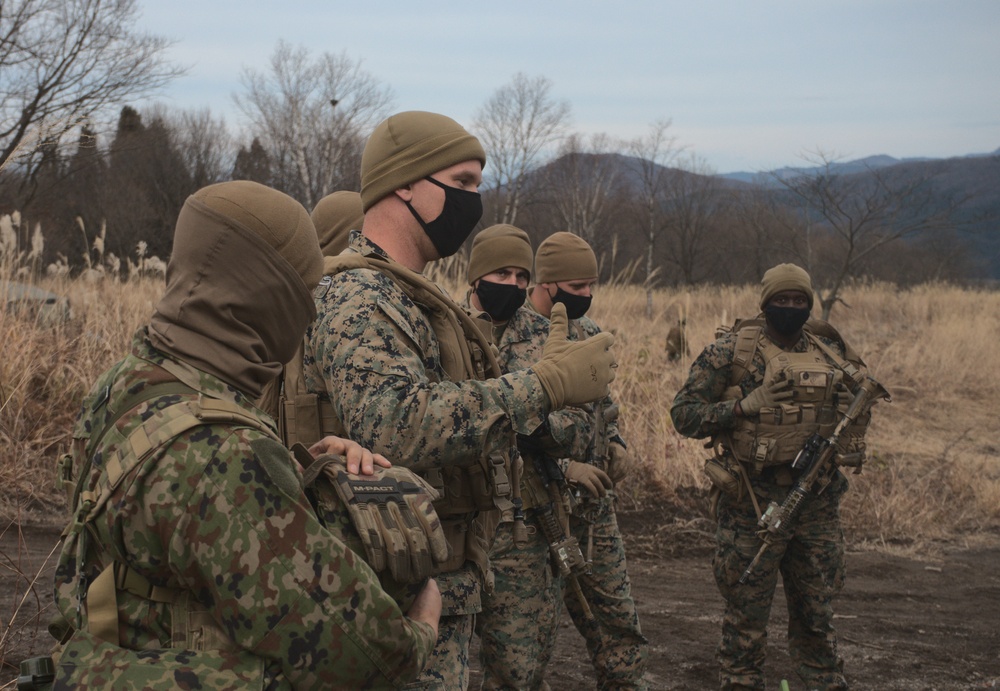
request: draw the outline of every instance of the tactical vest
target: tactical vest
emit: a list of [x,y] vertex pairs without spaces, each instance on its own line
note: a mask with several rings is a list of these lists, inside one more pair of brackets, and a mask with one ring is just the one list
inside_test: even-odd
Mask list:
[[[261,419],[234,403],[200,393],[178,380],[149,386],[127,399],[114,411],[107,409],[107,397],[91,410],[96,425],[102,418],[106,421],[87,438],[75,439],[72,453],[61,457],[59,465],[60,479],[68,498],[74,520],[64,531],[60,564],[65,565],[75,558],[77,590],[77,622],[58,620],[49,628],[52,635],[65,644],[77,628],[101,641],[119,647],[118,595],[126,592],[141,599],[168,605],[172,627],[169,647],[195,651],[243,652],[188,590],[154,585],[122,561],[113,546],[96,542],[90,537],[97,534],[93,526],[100,519],[112,494],[134,469],[179,436],[199,426],[223,424],[235,428],[251,428],[277,441],[276,436]],[[167,395],[181,395],[181,400],[158,411],[125,437],[115,424],[121,417],[135,412],[143,405]],[[85,489],[92,474],[92,455],[87,453],[88,446],[95,453],[98,448],[102,449],[104,468],[93,491]],[[86,565],[96,563],[101,573],[88,584],[83,574]],[[174,363],[167,361],[158,365],[176,376],[182,374]]]
[[[829,438],[846,411],[851,399],[850,392],[856,385],[863,363],[832,326],[818,320],[810,320],[803,331],[810,347],[804,352],[787,352],[763,336],[763,320],[746,320],[733,327],[737,335],[729,385],[722,400],[739,400],[744,396],[739,384],[749,369],[756,352],[760,352],[765,362],[763,385],[790,378],[793,397],[786,403],[762,409],[756,417],[737,417],[734,427],[721,441],[739,461],[745,463],[752,474],[757,475],[765,468],[791,463],[808,439],[815,433]],[[838,452],[843,455],[863,452],[865,448],[864,436],[871,419],[869,411],[844,430],[838,444]],[[849,356],[846,360],[821,341],[819,335],[839,341]]]
[[[442,571],[459,570],[467,559],[477,564],[485,581],[488,577],[488,559],[476,531],[469,529],[470,523],[479,516],[480,524],[488,542],[492,542],[493,532],[500,513],[513,509],[520,501],[519,481],[512,474],[511,454],[494,451],[480,458],[478,463],[464,467],[448,467],[431,469],[418,473],[442,495],[433,505],[446,531],[452,555]],[[324,274],[329,277],[348,270],[365,269],[380,272],[388,277],[416,304],[420,306],[438,341],[442,368],[449,381],[483,380],[501,376],[491,339],[492,323],[471,316],[423,275],[377,255],[364,256],[354,251],[324,259]],[[310,435],[296,440],[310,443],[328,434],[350,437],[326,396],[305,393],[300,373],[298,389],[292,389],[286,380],[284,405],[280,409],[285,420],[278,425],[290,433]],[[316,290],[319,297],[329,288],[330,282],[325,279]]]

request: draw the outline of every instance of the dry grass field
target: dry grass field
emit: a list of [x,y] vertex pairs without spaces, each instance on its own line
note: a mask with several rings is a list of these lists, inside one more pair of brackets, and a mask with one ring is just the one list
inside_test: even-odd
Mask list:
[[[870,459],[861,475],[851,477],[853,488],[846,507],[848,532],[854,541],[901,544],[976,533],[1000,522],[1000,465],[994,413],[1000,387],[1000,294],[932,284],[902,291],[887,285],[857,285],[844,294],[845,305],[837,305],[831,320],[858,349],[874,374],[893,394],[892,404],[878,404],[869,437]],[[4,488],[0,508],[5,519],[31,523],[62,522],[62,498],[54,485],[54,460],[66,445],[79,402],[97,375],[125,352],[134,330],[147,320],[162,289],[162,279],[41,281],[41,288],[70,297],[73,317],[65,323],[46,324],[35,315],[0,312],[0,338],[4,348],[0,368],[0,483]],[[644,461],[643,472],[627,481],[623,498],[627,508],[648,508],[689,498],[691,489],[707,487],[701,468],[705,452],[698,442],[682,438],[673,430],[668,413],[672,398],[686,376],[689,362],[712,338],[718,324],[756,313],[756,287],[702,287],[683,292],[655,291],[651,297],[652,317],[647,317],[647,294],[641,288],[613,286],[599,289],[591,314],[598,323],[617,334],[618,377],[613,386],[627,440]],[[685,310],[691,355],[676,363],[669,362],[663,345],[678,308]]]
[[[845,527],[851,548],[896,555],[930,554],[955,545],[971,548],[996,540],[1000,527],[1000,446],[995,415],[1000,387],[1000,293],[929,284],[902,291],[882,284],[858,284],[847,289],[831,320],[864,357],[872,373],[892,392],[893,403],[877,405],[869,438],[869,460],[862,474],[853,477],[845,505]],[[66,447],[80,401],[97,375],[124,353],[135,329],[146,321],[162,289],[162,278],[104,279],[93,280],[54,278],[39,281],[39,287],[70,298],[72,318],[52,325],[35,315],[0,309],[0,504],[1,570],[8,574],[24,568],[19,561],[22,527],[62,525],[66,503],[54,483],[56,458]],[[612,391],[620,404],[623,433],[643,462],[641,471],[627,480],[621,492],[621,512],[641,518],[622,522],[644,528],[628,538],[630,553],[640,559],[681,554],[691,541],[704,543],[710,533],[703,500],[708,484],[700,469],[706,452],[698,442],[681,438],[672,428],[668,410],[694,356],[711,341],[717,325],[756,313],[757,287],[699,287],[684,291],[654,290],[648,301],[645,289],[609,285],[598,289],[590,316],[617,336],[618,377]],[[664,349],[666,334],[683,308],[692,355],[670,363]],[[0,662],[15,630],[6,618],[0,629]],[[20,280],[11,266],[0,266],[0,279]],[[26,585],[33,574],[21,573]]]

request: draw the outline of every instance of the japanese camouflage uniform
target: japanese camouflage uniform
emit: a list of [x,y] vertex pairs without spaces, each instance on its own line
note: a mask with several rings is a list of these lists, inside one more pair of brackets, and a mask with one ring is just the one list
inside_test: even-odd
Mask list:
[[[503,515],[490,556],[495,580],[493,591],[483,595],[483,608],[475,622],[480,639],[480,658],[483,669],[483,689],[541,689],[554,644],[562,601],[563,579],[553,564],[549,545],[536,513],[540,506],[551,502],[533,461],[525,456],[521,482],[527,541],[522,545],[517,544],[513,515]],[[549,327],[549,321],[524,304],[508,322],[492,327],[501,369],[504,373],[527,369],[540,359]],[[569,407],[549,414],[543,438],[538,443],[555,459],[584,453],[590,438],[590,415],[582,408]],[[565,523],[565,502],[548,508],[556,513],[560,524]]]
[[[829,324],[810,319],[794,347],[784,351],[763,334],[763,318],[742,323],[707,347],[692,364],[689,377],[675,398],[671,413],[677,431],[686,436],[711,439],[722,452],[708,463],[725,465],[733,478],[733,493],[722,492],[717,507],[717,549],[713,564],[716,582],[726,602],[721,643],[718,650],[722,689],[762,689],[767,625],[779,572],[782,578],[789,615],[788,646],[799,675],[814,689],[846,689],[842,661],[837,652],[831,601],[844,585],[844,542],[838,506],[849,483],[838,469],[823,493],[808,497],[792,528],[792,534],[771,546],[746,584],[737,582],[760,548],[758,516],[744,484],[747,478],[760,506],[783,501],[798,475],[789,465],[813,431],[828,436],[848,403],[843,370],[856,373],[864,365]],[[732,411],[736,402],[775,376],[792,378],[795,402],[764,410],[752,418],[737,418]],[[839,452],[858,455],[864,451],[863,436],[871,415],[867,413],[844,434]]]
[[[628,575],[624,545],[616,517],[613,492],[597,499],[582,489],[576,496],[570,519],[571,530],[590,562],[591,574],[580,579],[581,588],[593,614],[593,619],[588,618],[578,598],[569,590],[563,590],[564,601],[577,629],[584,638],[601,689],[646,689],[645,672],[648,642],[642,633]],[[603,425],[596,419],[613,405],[611,398],[607,397],[591,405],[591,441],[584,455],[571,459],[593,464],[607,471],[607,457],[600,457],[603,449],[606,455],[608,443],[619,436],[617,422],[612,420]],[[571,322],[570,337],[581,340],[600,333],[600,328],[590,318],[582,317]],[[602,425],[605,429],[603,440],[597,440],[595,433]]]
[[166,292],[149,327],[137,332],[129,355],[103,375],[85,401],[74,434],[74,450],[61,476],[71,493],[74,521],[68,526],[56,574],[56,602],[61,618],[53,630],[63,644],[57,651],[56,688],[238,689],[399,688],[414,678],[426,662],[434,641],[432,627],[406,619],[394,600],[383,591],[374,572],[322,524],[303,490],[302,478],[288,451],[278,443],[273,421],[251,403],[291,353],[313,310],[308,288],[318,280],[321,260],[311,224],[296,201],[256,183],[232,182],[208,187],[188,199],[178,221]]
[[512,509],[510,457],[515,446],[515,432],[529,434],[544,421],[550,403],[539,379],[528,372],[494,379],[500,374],[487,337],[470,333],[481,328],[489,332],[489,321],[473,319],[441,290],[419,275],[392,261],[379,247],[357,232],[352,232],[348,251],[336,258],[326,258],[327,276],[316,290],[317,319],[307,330],[304,364],[305,387],[321,399],[321,408],[330,409],[334,427],[357,442],[415,471],[443,494],[435,506],[452,549],[451,559],[437,578],[444,603],[438,643],[421,678],[428,688],[466,688],[473,614],[480,610],[482,589],[492,587],[487,554],[501,511]]

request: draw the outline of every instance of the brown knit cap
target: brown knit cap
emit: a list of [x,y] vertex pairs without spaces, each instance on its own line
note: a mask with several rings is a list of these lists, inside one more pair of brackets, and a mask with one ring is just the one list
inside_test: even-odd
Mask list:
[[469,285],[485,275],[506,267],[516,267],[531,272],[533,256],[530,240],[526,232],[512,225],[506,224],[497,224],[483,230],[474,238],[468,267],[467,278]]
[[479,141],[454,120],[443,115],[421,111],[406,111],[391,116],[378,125],[370,136],[363,152],[361,166],[361,198],[365,212],[378,201],[395,190],[455,164],[470,160],[479,160],[485,167],[486,155]]
[[535,284],[594,278],[598,278],[598,266],[595,253],[588,243],[578,236],[568,232],[557,232],[547,238],[539,245],[535,258]]
[[322,277],[322,255],[319,250],[316,232],[308,213],[302,205],[288,195],[255,182],[242,180],[223,182],[207,186],[194,193],[191,198],[240,223],[277,251],[292,267],[311,291]]
[[775,266],[766,271],[761,281],[761,297],[759,307],[763,310],[771,298],[777,293],[787,290],[794,290],[802,292],[808,297],[809,309],[813,308],[814,296],[810,276],[805,270],[798,266],[790,263],[784,263]]
[[319,240],[320,247],[324,256],[337,256],[347,247],[349,231],[362,228],[364,217],[360,193],[352,191],[338,191],[326,196],[317,203],[311,215]]

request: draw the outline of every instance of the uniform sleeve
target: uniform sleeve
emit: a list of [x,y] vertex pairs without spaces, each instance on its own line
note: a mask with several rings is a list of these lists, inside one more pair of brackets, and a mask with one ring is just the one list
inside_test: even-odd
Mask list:
[[[186,445],[175,445],[143,485],[143,522],[157,527],[173,574],[204,604],[238,645],[278,666],[294,688],[348,688],[401,685],[415,678],[423,667],[435,642],[431,626],[408,619],[381,587],[376,576],[365,563],[320,524],[300,487],[298,474],[289,466],[278,472],[248,445],[249,430],[241,430],[221,439],[205,431]],[[127,539],[142,539],[141,531]]]
[[[553,455],[583,460],[593,437],[593,407],[589,405],[566,407],[548,414],[545,432],[545,445]],[[513,372],[528,369],[543,357],[544,344],[548,336],[548,319],[530,314],[523,314],[521,309],[508,328],[507,341],[501,346],[498,359],[503,372]]]
[[548,428],[550,437],[558,449],[560,456],[574,460],[585,461],[594,436],[594,415],[592,406],[582,406],[580,407],[568,407],[552,413],[548,417]]
[[732,368],[733,346],[731,338],[724,337],[707,347],[692,364],[688,379],[676,395],[671,408],[671,416],[675,429],[685,437],[704,438],[732,428],[735,422],[734,412],[735,400],[722,400],[728,386]]
[[309,389],[325,391],[352,439],[400,464],[416,469],[475,463],[483,454],[509,446],[511,430],[530,435],[542,422],[548,412],[548,399],[537,377],[529,371],[514,372],[492,380],[447,381],[441,371],[438,343],[424,314],[384,276],[363,270],[338,274],[307,337],[306,378]]

